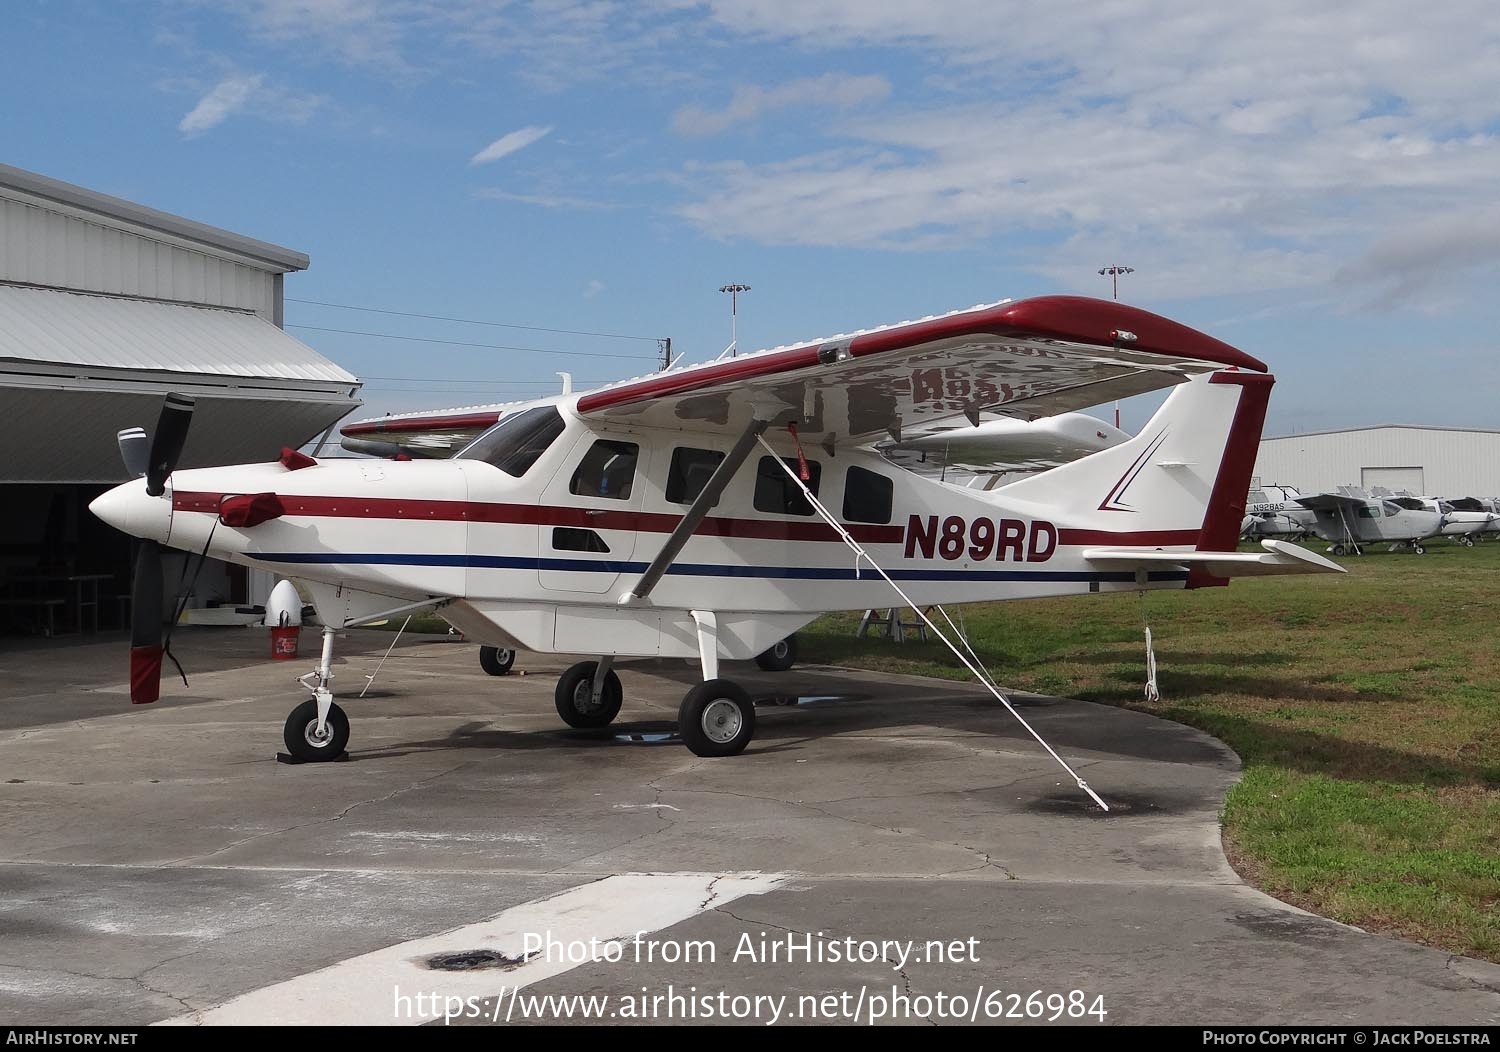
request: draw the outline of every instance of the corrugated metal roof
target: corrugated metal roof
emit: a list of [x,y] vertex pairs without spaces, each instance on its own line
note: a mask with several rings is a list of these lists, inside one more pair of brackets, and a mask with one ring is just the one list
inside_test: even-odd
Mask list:
[[357,378],[262,318],[247,312],[0,284],[0,359],[119,369],[358,385]]
[[124,222],[136,227],[171,235],[260,261],[277,273],[308,269],[309,260],[306,254],[161,211],[22,169],[0,163],[0,187],[8,187],[25,193]]
[[1443,425],[1433,425],[1388,423],[1292,433],[1287,435],[1267,436],[1262,440],[1267,442],[1289,440],[1320,436],[1392,429],[1419,431],[1434,431],[1488,434],[1500,434],[1500,429],[1462,427]]

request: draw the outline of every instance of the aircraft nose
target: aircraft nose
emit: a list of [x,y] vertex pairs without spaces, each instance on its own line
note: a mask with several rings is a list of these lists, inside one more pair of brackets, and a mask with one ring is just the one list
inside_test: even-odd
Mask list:
[[113,488],[100,495],[90,505],[90,511],[101,520],[129,535],[165,543],[170,529],[172,508],[170,492],[159,497],[150,497],[145,491],[146,479],[136,479]]

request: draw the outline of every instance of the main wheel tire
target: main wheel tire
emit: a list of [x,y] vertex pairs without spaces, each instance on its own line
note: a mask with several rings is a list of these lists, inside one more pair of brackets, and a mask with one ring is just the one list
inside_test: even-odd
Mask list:
[[607,674],[601,696],[597,704],[593,699],[593,681],[598,662],[581,662],[568,668],[559,679],[555,693],[556,710],[563,721],[573,728],[590,729],[605,727],[613,721],[620,711],[623,700],[623,690],[619,679],[612,668]]
[[331,705],[321,735],[317,730],[318,715],[316,699],[308,699],[291,712],[284,726],[284,742],[291,756],[305,762],[317,762],[335,759],[345,752],[350,734],[350,725],[346,713],[336,704]]
[[510,649],[487,646],[481,646],[479,657],[480,665],[484,672],[492,676],[503,676],[509,672],[515,661],[515,651]]
[[755,707],[748,694],[736,684],[723,679],[714,679],[700,684],[688,692],[681,705],[679,713],[679,734],[690,750],[699,757],[724,757],[741,753],[754,737]]
[[794,665],[798,654],[797,636],[793,634],[778,642],[757,656],[754,660],[762,670],[774,672],[786,671]]
[[1413,546],[1413,553],[1420,555],[1425,554],[1425,549],[1422,545],[1418,544]]
[[1342,545],[1336,544],[1330,549],[1330,554],[1337,556],[1342,556],[1344,553],[1344,549]]

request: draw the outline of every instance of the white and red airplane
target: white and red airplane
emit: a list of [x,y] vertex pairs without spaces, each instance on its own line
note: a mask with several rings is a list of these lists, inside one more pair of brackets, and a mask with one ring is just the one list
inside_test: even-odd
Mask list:
[[[285,745],[300,760],[332,759],[345,751],[350,723],[329,689],[332,643],[337,630],[430,606],[471,639],[498,647],[599,655],[566,670],[555,690],[558,715],[573,727],[602,727],[618,714],[624,693],[611,663],[617,655],[698,658],[703,678],[680,704],[680,735],[699,756],[738,754],[754,736],[755,708],[745,690],[719,675],[719,661],[756,657],[824,612],[890,606],[893,586],[918,605],[1219,585],[1238,575],[1341,571],[1336,564],[1283,541],[1265,541],[1260,552],[1235,551],[1272,380],[1261,361],[1193,329],[1138,309],[1084,297],[1044,297],[998,304],[665,372],[514,407],[451,460],[318,460],[289,450],[276,462],[173,472],[191,419],[192,402],[170,396],[149,449],[142,431],[122,432],[121,451],[137,478],[97,498],[93,512],[143,542],[137,564],[131,677],[133,702],[156,700],[161,664],[159,544],[273,571],[303,584],[325,624],[321,663],[301,681],[313,695],[286,720]],[[990,491],[954,486],[901,469],[882,458],[873,445],[941,420],[978,422],[983,411],[1032,420],[1176,385],[1163,406],[1135,438]]]

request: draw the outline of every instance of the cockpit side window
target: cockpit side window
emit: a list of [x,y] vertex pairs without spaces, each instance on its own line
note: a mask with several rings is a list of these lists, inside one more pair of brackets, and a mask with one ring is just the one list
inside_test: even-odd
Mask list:
[[517,478],[523,477],[563,431],[565,423],[560,413],[553,406],[541,406],[507,416],[455,455],[455,459],[471,459],[482,460]]
[[627,500],[631,492],[640,447],[634,443],[598,439],[580,462],[570,482],[570,494]]

